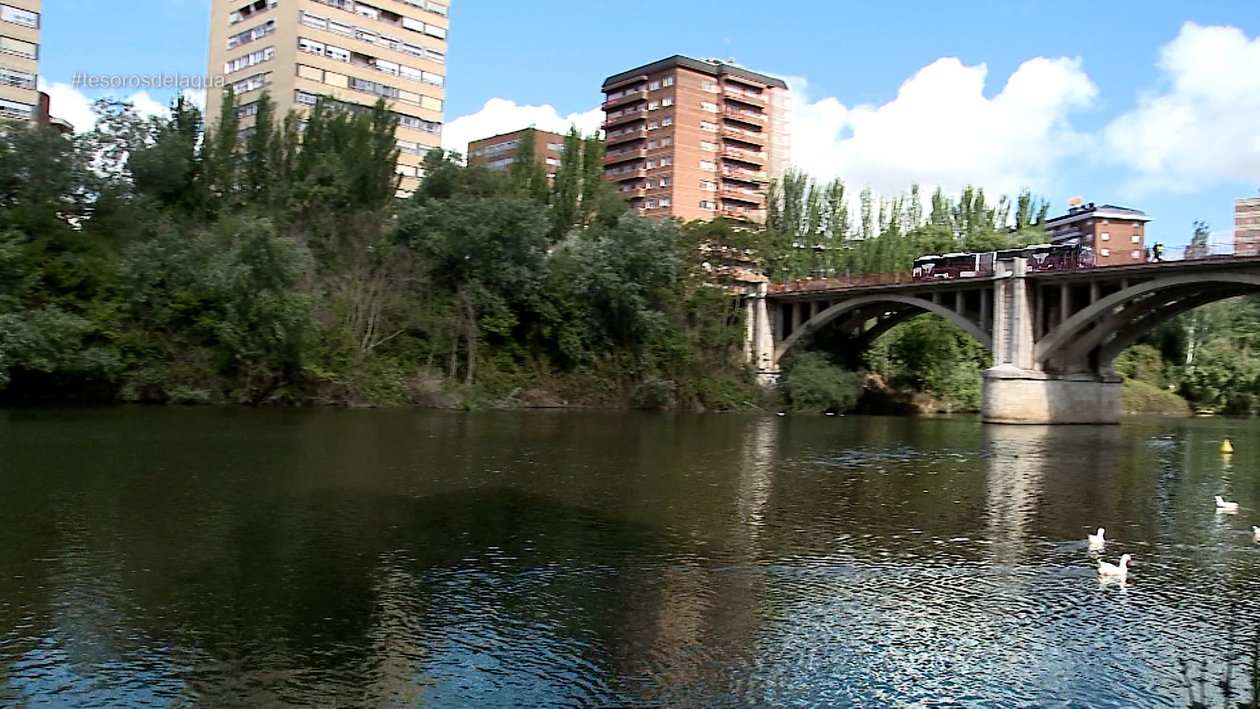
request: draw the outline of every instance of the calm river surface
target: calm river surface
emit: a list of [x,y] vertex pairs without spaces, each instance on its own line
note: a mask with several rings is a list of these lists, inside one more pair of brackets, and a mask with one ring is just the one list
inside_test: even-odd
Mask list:
[[[1260,618],[1260,547],[1251,540],[1250,524],[1260,524],[1260,422],[1135,420],[1114,428],[986,427],[974,420],[829,417],[659,416],[607,413],[477,414],[152,408],[0,411],[0,705],[147,706],[600,706],[964,705],[1185,706],[1181,661],[1206,662],[1210,687],[1223,678],[1231,634],[1246,653]],[[1107,560],[1132,552],[1135,561],[1128,584],[1101,586],[1084,539],[1099,524],[1108,528]],[[1219,493],[1242,503],[1238,516],[1216,515],[1212,496]],[[1226,436],[1238,450],[1228,463],[1216,451]],[[1239,659],[1232,675],[1236,688],[1249,684]]]

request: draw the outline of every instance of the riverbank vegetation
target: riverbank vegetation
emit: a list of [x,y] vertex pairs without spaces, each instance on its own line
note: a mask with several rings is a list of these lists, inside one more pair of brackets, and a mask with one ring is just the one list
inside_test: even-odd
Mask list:
[[[895,410],[977,411],[988,353],[961,330],[927,314],[900,324],[862,351],[835,332],[816,333],[812,345],[786,363],[779,394],[758,388],[743,360],[744,314],[734,293],[715,284],[712,244],[744,254],[774,282],[905,270],[918,254],[996,249],[1043,241],[1048,204],[1028,192],[994,200],[981,189],[966,188],[956,197],[912,185],[905,194],[880,198],[792,171],[770,186],[765,229],[732,222],[658,223],[633,214],[603,177],[603,141],[570,133],[554,180],[526,148],[504,173],[464,166],[459,156],[434,150],[425,157],[423,181],[411,196],[398,199],[393,118],[383,106],[354,114],[322,102],[304,119],[276,116],[268,99],[253,105],[255,126],[241,131],[237,104],[229,95],[212,131],[194,105],[177,101],[169,117],[142,119],[126,104],[102,101],[96,130],[70,138],[15,123],[0,133],[0,402],[99,401],[460,407],[577,405],[655,409],[734,410],[784,405],[799,411],[842,411],[884,400]],[[1203,307],[1156,330],[1120,358],[1116,368],[1129,380],[1124,401],[1134,411],[1172,413],[1185,408],[1250,415],[1260,413],[1260,307],[1251,299]]]
[[228,97],[216,131],[206,132],[199,110],[181,100],[168,119],[142,119],[122,103],[101,103],[97,130],[69,141],[49,130],[10,125],[0,138],[0,393],[5,401],[124,401],[198,403],[466,406],[513,405],[582,405],[735,409],[759,406],[764,396],[742,363],[743,319],[737,300],[696,276],[697,253],[680,225],[643,220],[630,212],[602,179],[602,141],[572,133],[565,141],[563,166],[551,182],[534,159],[521,159],[505,175],[462,166],[455,157],[436,150],[425,158],[426,177],[412,198],[398,200],[392,116],[382,107],[356,115],[318,104],[301,127],[294,116],[276,118],[267,100],[257,103],[256,127],[238,134],[237,105]]

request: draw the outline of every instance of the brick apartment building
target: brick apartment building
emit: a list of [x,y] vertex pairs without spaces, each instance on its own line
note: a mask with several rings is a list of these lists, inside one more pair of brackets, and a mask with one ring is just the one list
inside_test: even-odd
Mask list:
[[1146,261],[1145,242],[1145,225],[1151,219],[1142,211],[1111,205],[1097,205],[1091,203],[1071,205],[1068,214],[1046,221],[1046,231],[1054,244],[1079,243],[1094,249],[1097,265],[1118,265],[1140,263]]
[[[520,141],[528,129],[520,130],[470,142],[467,148],[467,162],[468,166],[481,165],[495,171],[506,169],[515,159]],[[560,134],[534,129],[534,154],[544,165],[548,177],[554,177],[559,165],[564,139]]]
[[[448,0],[211,0],[208,76],[225,76],[238,98],[242,132],[249,131],[262,93],[268,91],[279,115],[309,110],[320,96],[331,98],[348,110],[366,110],[383,97],[398,119],[397,140],[401,152],[397,165],[404,193],[416,187],[424,155],[441,141],[448,21]],[[209,90],[206,113],[210,121],[217,120],[221,109],[222,92]]]
[[1237,256],[1253,256],[1260,255],[1260,197],[1238,199],[1235,203],[1234,249]]
[[40,45],[40,0],[3,0],[0,4],[0,120],[37,121],[41,114],[41,100],[37,87],[38,65]]
[[727,62],[675,56],[606,78],[603,84],[606,140],[605,179],[616,183],[620,194],[642,214],[656,218],[675,217],[685,221],[723,216],[759,222],[765,221],[765,192],[770,180],[780,176],[790,160],[790,95],[784,81]]

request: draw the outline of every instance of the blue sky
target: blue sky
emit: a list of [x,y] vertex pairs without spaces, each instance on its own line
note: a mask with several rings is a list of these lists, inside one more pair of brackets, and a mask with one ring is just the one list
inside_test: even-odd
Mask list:
[[[1150,234],[1171,244],[1186,242],[1194,219],[1207,220],[1223,240],[1232,229],[1232,201],[1260,190],[1260,5],[1254,0],[1095,2],[1074,12],[1048,0],[853,3],[841,0],[805,0],[767,5],[753,1],[632,3],[603,0],[554,0],[542,3],[452,0],[446,107],[447,145],[533,123],[543,127],[597,124],[600,83],[605,76],[669,55],[732,56],[744,66],[790,78],[795,95],[794,160],[817,174],[843,177],[856,189],[866,184],[883,193],[907,189],[911,180],[953,189],[970,182],[1000,193],[1028,184],[1060,210],[1072,196],[1142,208],[1154,218]],[[45,0],[41,75],[64,112],[75,113],[77,96],[62,86],[74,71],[108,74],[205,71],[209,0],[133,0],[123,5],[109,0]],[[171,96],[155,93],[149,98],[164,104]]]

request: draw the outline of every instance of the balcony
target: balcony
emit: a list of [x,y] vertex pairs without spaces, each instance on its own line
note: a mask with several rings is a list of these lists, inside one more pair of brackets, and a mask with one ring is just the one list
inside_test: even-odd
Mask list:
[[723,208],[719,210],[721,216],[726,218],[756,222],[762,222],[765,218],[765,210],[754,210],[731,208]]
[[631,107],[610,113],[606,114],[604,125],[606,127],[632,122],[636,120],[644,120],[646,117],[646,104],[638,107]]
[[636,140],[640,140],[644,138],[646,133],[646,125],[626,127],[615,133],[611,131],[607,132],[605,143],[610,146]]
[[722,92],[724,96],[743,102],[758,106],[766,106],[768,103],[768,97],[763,93],[756,93],[738,88],[728,84],[723,86]]
[[723,113],[724,117],[756,124],[766,123],[768,119],[767,114],[727,106]]
[[635,101],[646,100],[648,96],[648,89],[645,87],[641,89],[622,92],[616,92],[608,97],[602,105],[603,110],[607,111],[610,108]]
[[606,170],[603,177],[607,180],[620,182],[631,179],[641,179],[646,177],[648,170],[644,167],[637,167],[639,168],[623,169],[618,171]]
[[641,158],[645,158],[647,154],[647,150],[643,147],[637,148],[626,148],[607,152],[604,157],[604,164],[608,165],[633,159]]
[[766,151],[755,151],[738,148],[731,146],[724,145],[721,151],[723,157],[731,158],[755,163],[765,161],[767,157]]
[[725,200],[736,200],[749,203],[761,204],[763,200],[763,195],[758,191],[746,189],[728,188],[723,188],[720,192],[721,197]]
[[752,131],[728,124],[723,124],[721,128],[721,133],[722,137],[741,141],[758,145],[764,145],[765,141],[765,134],[758,131]]
[[768,174],[764,171],[753,170],[728,166],[723,166],[721,173],[723,177],[753,182],[768,182]]

